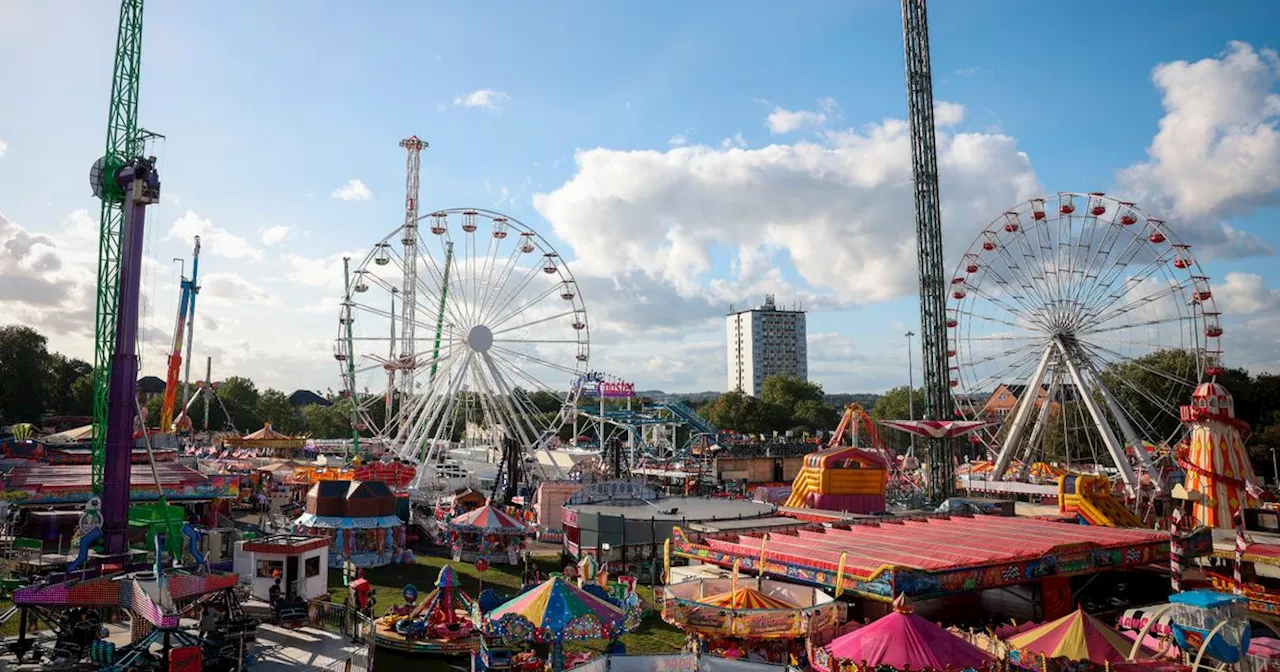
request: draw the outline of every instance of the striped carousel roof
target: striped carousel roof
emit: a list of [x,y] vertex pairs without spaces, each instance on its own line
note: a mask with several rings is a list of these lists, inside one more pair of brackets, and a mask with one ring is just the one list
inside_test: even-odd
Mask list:
[[456,527],[473,527],[486,530],[518,532],[523,532],[527,528],[523,523],[490,504],[486,504],[471,511],[457,516],[449,524]]
[[795,605],[787,602],[764,594],[756,590],[748,588],[742,588],[735,591],[728,591],[710,596],[699,600],[700,603],[724,608],[749,610],[792,609],[799,608]]

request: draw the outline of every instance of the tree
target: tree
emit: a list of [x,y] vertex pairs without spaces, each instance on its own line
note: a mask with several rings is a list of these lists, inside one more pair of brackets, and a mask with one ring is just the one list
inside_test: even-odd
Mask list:
[[153,429],[158,427],[160,420],[163,402],[163,395],[156,395],[147,399],[143,407],[143,411],[145,414],[145,421],[146,426]]
[[[88,415],[92,413],[92,405],[91,388],[93,368],[90,363],[74,358],[69,358],[57,352],[48,354],[45,365],[48,384],[48,397],[45,411],[60,415]],[[76,381],[87,376],[90,380],[90,385],[88,397],[77,396],[74,390]]]
[[[217,394],[231,417],[231,421],[238,430],[245,431],[253,431],[262,426],[263,418],[258,409],[260,394],[252,380],[242,377],[234,376],[228,378],[220,384],[217,390]],[[218,426],[211,414],[210,425]]]
[[314,438],[327,439],[349,438],[351,436],[350,409],[349,404],[344,400],[329,406],[309,405],[302,409],[303,423],[307,432],[311,434]]
[[[873,408],[868,413],[876,420],[893,419],[897,420],[906,419],[912,419],[911,414],[914,409],[915,418],[919,419],[924,409],[924,387],[917,388],[910,394],[907,386],[901,386],[889,389],[878,398]],[[897,450],[906,449],[911,443],[911,436],[905,432],[897,431],[881,431],[881,437],[886,443]]]
[[288,434],[296,434],[302,432],[305,423],[284,393],[275,389],[269,388],[260,395],[257,406],[257,412],[266,422],[270,422],[277,431]]
[[67,406],[60,411],[67,415],[88,416],[92,414],[93,400],[93,373],[91,371],[75,379],[71,384],[69,390]]
[[833,430],[838,423],[840,414],[836,409],[817,400],[811,399],[805,399],[796,404],[792,418],[792,422],[796,425],[792,429],[803,427],[804,431]]
[[[1110,363],[1101,372],[1102,381],[1125,409],[1131,409],[1136,431],[1159,441],[1172,436],[1180,430],[1179,405],[1189,403],[1196,381],[1196,354],[1182,349],[1165,349],[1122,363]],[[1237,410],[1241,409],[1242,394],[1248,396],[1247,383],[1240,385],[1238,379],[1229,383],[1224,379],[1237,378],[1242,373],[1247,382],[1247,373],[1230,371],[1218,378],[1237,396]]]
[[790,414],[776,405],[764,403],[759,399],[733,390],[721,395],[705,409],[705,415],[712,424],[724,429],[730,429],[748,434],[770,434],[775,431],[784,432],[789,426]]
[[558,413],[564,404],[564,403],[559,397],[552,393],[544,390],[537,390],[527,395],[528,399],[539,412],[544,413]]
[[46,408],[48,391],[52,382],[49,378],[47,368],[49,357],[46,338],[30,327],[16,325],[0,326],[0,423],[38,422]]
[[806,381],[797,376],[788,374],[775,374],[765,378],[761,388],[760,401],[777,406],[790,414],[795,414],[798,404],[804,401],[814,401],[821,405],[824,397],[823,391],[820,385]]

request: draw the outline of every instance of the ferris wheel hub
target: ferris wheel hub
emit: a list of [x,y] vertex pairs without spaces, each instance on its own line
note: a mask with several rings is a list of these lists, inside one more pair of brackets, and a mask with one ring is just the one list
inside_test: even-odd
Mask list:
[[470,329],[467,338],[467,343],[472,351],[479,353],[488,351],[492,346],[494,339],[492,331],[489,327],[482,325],[476,325]]

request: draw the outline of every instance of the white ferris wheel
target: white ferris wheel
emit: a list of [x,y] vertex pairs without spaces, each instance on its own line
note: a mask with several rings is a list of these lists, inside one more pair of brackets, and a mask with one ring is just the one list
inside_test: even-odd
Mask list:
[[[977,236],[961,260],[949,287],[947,321],[951,342],[952,380],[961,416],[1003,417],[1003,424],[974,437],[996,456],[993,477],[1004,478],[1017,458],[1024,477],[1033,461],[1043,460],[1050,436],[1067,449],[1067,462],[1106,464],[1108,455],[1127,487],[1138,488],[1143,472],[1159,484],[1157,460],[1181,439],[1180,407],[1202,379],[1221,373],[1221,329],[1209,282],[1189,249],[1165,223],[1129,204],[1096,193],[1063,193],[1030,200],[1000,215]],[[998,404],[1002,393],[1017,402]]]
[[335,351],[344,383],[344,396],[355,399],[355,427],[402,458],[430,464],[461,439],[497,447],[515,440],[526,452],[546,448],[549,440],[572,415],[572,381],[585,372],[589,357],[589,332],[586,310],[573,275],[551,244],[521,222],[502,214],[480,209],[452,209],[432,212],[394,230],[379,241],[349,275],[339,317],[339,332]]

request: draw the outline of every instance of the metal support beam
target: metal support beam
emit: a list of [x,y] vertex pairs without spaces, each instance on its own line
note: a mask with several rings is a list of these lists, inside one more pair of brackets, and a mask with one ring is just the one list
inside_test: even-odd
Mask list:
[[1041,358],[1032,376],[1027,381],[1021,398],[1016,400],[1016,410],[1010,430],[1006,436],[994,466],[992,477],[997,480],[1003,478],[1027,428],[1028,421],[1036,404],[1041,381],[1056,349],[1054,343],[1050,342],[1046,346]]

